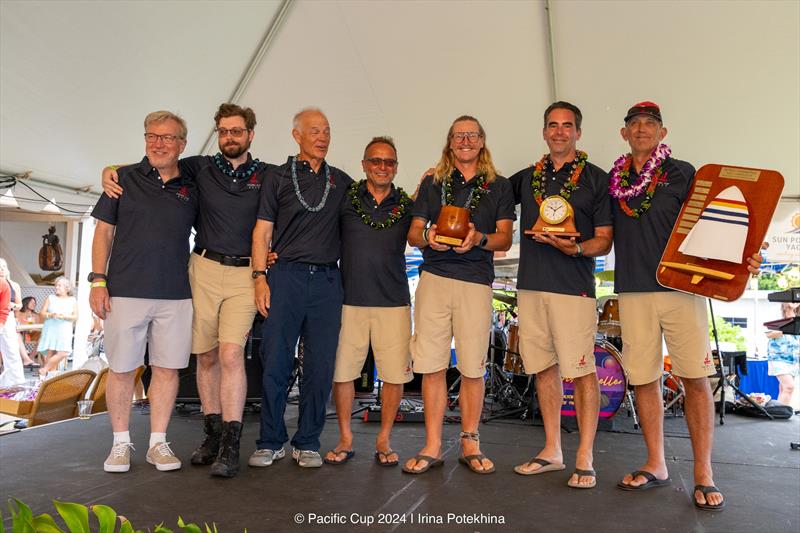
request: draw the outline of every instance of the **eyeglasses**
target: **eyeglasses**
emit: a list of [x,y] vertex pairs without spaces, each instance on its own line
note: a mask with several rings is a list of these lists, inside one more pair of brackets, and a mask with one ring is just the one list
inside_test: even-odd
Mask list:
[[147,143],[151,144],[155,144],[159,139],[166,145],[171,145],[175,143],[180,137],[173,135],[160,135],[152,133],[145,133],[144,137]]
[[458,132],[452,134],[452,138],[457,141],[460,142],[464,140],[467,140],[471,142],[474,142],[481,138],[481,134],[478,132]]
[[398,165],[398,161],[394,159],[386,159],[380,158],[374,157],[376,158],[369,158],[364,160],[374,166],[379,166],[383,165],[387,168],[394,168]]
[[250,130],[246,128],[233,128],[229,129],[223,128],[216,128],[215,132],[216,131],[219,137],[224,137],[228,135],[233,136],[231,137],[237,138],[241,137]]

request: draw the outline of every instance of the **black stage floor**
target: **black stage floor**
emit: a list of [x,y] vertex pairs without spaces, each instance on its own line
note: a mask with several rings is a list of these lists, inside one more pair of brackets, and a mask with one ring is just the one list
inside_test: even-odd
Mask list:
[[[481,426],[483,451],[496,462],[498,473],[479,477],[458,463],[458,425],[446,425],[445,466],[416,477],[374,464],[372,453],[377,424],[354,421],[356,456],[347,465],[306,470],[298,468],[289,457],[263,470],[245,466],[258,431],[257,415],[246,418],[241,474],[232,480],[211,478],[206,468],[187,465],[178,472],[160,473],[144,461],[149,429],[147,417],[137,411],[132,417],[132,436],[137,449],[131,471],[126,474],[106,474],[101,468],[112,439],[106,414],[98,415],[87,421],[74,420],[0,436],[0,498],[17,497],[31,506],[35,513],[57,514],[50,500],[57,499],[88,504],[108,504],[143,530],[162,522],[174,530],[178,516],[195,523],[215,522],[223,532],[343,531],[476,532],[504,531],[589,532],[631,531],[706,532],[800,532],[800,452],[790,450],[789,442],[800,440],[800,420],[768,421],[729,415],[724,426],[717,425],[714,467],[717,483],[725,492],[729,507],[719,514],[695,510],[690,501],[693,485],[690,441],[678,431],[671,431],[665,446],[673,485],[640,493],[623,492],[614,487],[618,479],[644,461],[645,447],[640,434],[599,432],[594,453],[599,486],[592,490],[573,490],[566,486],[577,443],[577,433],[563,434],[567,471],[525,477],[514,474],[511,467],[533,456],[545,440],[542,428],[519,422],[495,421]],[[168,436],[176,453],[185,461],[201,438],[202,418],[174,415]],[[397,424],[393,444],[404,460],[423,445],[423,425],[418,423]],[[323,435],[323,451],[337,443],[336,421],[330,419]],[[335,524],[310,524],[311,512]],[[398,519],[405,523],[378,523],[381,518]],[[370,526],[351,522],[375,520]],[[471,517],[484,523],[463,523]],[[11,523],[4,507],[5,527]],[[683,424],[681,418],[667,425]]]

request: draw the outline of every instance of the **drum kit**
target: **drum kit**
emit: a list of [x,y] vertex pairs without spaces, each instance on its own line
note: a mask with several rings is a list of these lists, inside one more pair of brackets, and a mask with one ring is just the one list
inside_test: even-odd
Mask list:
[[[486,399],[490,403],[488,415],[484,417],[484,421],[513,416],[532,417],[536,409],[535,378],[526,373],[520,350],[520,343],[516,292],[509,290],[495,290],[493,295],[495,311],[487,365]],[[621,357],[622,343],[619,313],[619,303],[616,297],[611,296],[598,299],[598,325],[594,348],[595,368],[600,390],[600,419],[611,419],[624,407],[637,430],[639,422],[635,407],[633,387],[629,385],[626,371]],[[667,355],[662,380],[662,385],[665,411],[677,416],[682,414],[685,390],[680,379],[673,374],[670,362]],[[565,378],[562,383],[564,395],[561,411],[562,416],[576,417],[573,379]]]

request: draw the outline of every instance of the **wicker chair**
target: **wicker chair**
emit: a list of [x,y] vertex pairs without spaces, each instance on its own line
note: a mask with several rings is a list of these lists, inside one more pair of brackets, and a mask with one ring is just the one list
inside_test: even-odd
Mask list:
[[68,419],[77,416],[77,401],[83,399],[87,390],[96,374],[89,370],[73,370],[59,375],[43,382],[39,389],[28,417],[28,427]]
[[[98,373],[96,378],[94,381],[94,385],[87,399],[94,401],[92,408],[92,413],[100,413],[108,410],[106,399],[106,391],[109,368],[105,367]],[[145,367],[143,366],[138,367],[135,376],[134,384],[135,389],[140,382],[145,369]]]

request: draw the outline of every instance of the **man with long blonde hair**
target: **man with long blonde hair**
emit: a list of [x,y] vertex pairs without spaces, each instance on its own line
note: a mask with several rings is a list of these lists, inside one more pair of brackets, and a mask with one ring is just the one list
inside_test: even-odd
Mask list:
[[[460,461],[478,475],[495,472],[494,464],[481,453],[478,429],[483,404],[485,367],[492,316],[493,251],[506,251],[511,247],[513,221],[515,217],[513,194],[508,180],[498,175],[485,142],[485,131],[476,118],[465,115],[456,119],[450,127],[442,155],[433,175],[424,177],[415,204],[407,242],[423,251],[422,275],[416,292],[415,329],[411,343],[414,371],[424,374],[422,389],[425,413],[426,442],[419,454],[405,462],[403,471],[417,475],[443,463],[441,456],[442,425],[447,399],[445,374],[450,362],[450,344],[455,337],[457,365],[462,377],[459,399],[462,421]],[[436,222],[442,206],[448,204],[468,208],[471,216],[469,232],[461,246],[453,247],[435,242]]]

